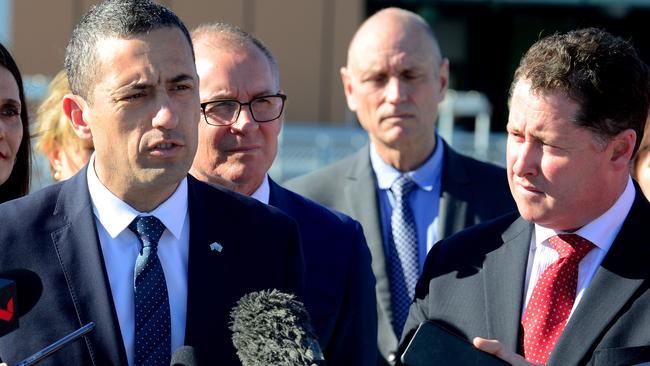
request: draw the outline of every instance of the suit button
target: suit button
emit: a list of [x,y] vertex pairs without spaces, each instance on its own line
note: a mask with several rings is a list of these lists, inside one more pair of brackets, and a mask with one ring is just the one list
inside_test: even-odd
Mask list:
[[396,352],[390,352],[388,355],[387,359],[391,364],[395,364],[397,359],[397,355]]

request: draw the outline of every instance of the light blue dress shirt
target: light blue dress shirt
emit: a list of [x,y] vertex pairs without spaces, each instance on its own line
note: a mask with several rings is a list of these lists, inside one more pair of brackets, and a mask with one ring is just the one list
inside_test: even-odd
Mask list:
[[[371,164],[377,180],[379,191],[379,206],[382,225],[382,233],[384,238],[391,238],[390,223],[395,200],[390,188],[395,181],[403,174],[408,174],[418,187],[409,197],[409,202],[413,211],[416,223],[418,242],[419,273],[421,273],[427,253],[437,241],[439,201],[440,201],[443,158],[443,144],[441,138],[437,135],[436,146],[433,154],[419,167],[415,171],[401,172],[383,161],[379,156],[374,145],[370,144],[370,154]],[[388,241],[384,240],[384,252],[388,253]]]
[[139,212],[121,200],[108,190],[99,180],[93,168],[96,155],[92,154],[87,171],[87,177],[96,226],[122,337],[129,365],[133,365],[135,357],[135,313],[133,281],[134,275],[134,264],[139,252],[140,245],[136,236],[127,227],[136,216],[143,214],[155,215],[166,227],[159,241],[157,252],[165,275],[170,305],[171,327],[171,343],[170,354],[184,344],[187,307],[187,278],[189,247],[189,223],[187,178],[183,179],[174,193],[165,201],[152,211],[148,213]]

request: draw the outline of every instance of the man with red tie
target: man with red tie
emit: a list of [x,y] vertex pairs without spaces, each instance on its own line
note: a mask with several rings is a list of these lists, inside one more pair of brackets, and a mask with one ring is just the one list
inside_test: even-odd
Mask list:
[[453,328],[480,349],[496,355],[514,365],[536,364],[559,365],[635,364],[650,361],[650,246],[645,225],[650,215],[650,205],[629,175],[629,163],[639,146],[649,105],[648,68],[629,43],[604,31],[590,28],[549,36],[535,43],[522,59],[514,77],[510,93],[507,150],[507,170],[510,189],[519,211],[463,231],[442,241],[429,253],[406,324],[402,349],[423,320],[434,320]]

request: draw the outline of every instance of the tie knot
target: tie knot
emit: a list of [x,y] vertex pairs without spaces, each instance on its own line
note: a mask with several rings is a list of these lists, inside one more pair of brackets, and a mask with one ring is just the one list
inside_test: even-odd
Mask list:
[[560,234],[549,238],[549,242],[558,253],[560,258],[569,258],[574,259],[579,262],[594,246],[590,241],[576,234]]
[[397,199],[400,199],[409,195],[417,186],[415,182],[407,175],[402,175],[391,185],[391,190]]
[[143,247],[151,246],[155,248],[158,244],[160,238],[165,229],[164,224],[159,219],[154,216],[138,216],[128,226],[131,231],[134,232],[140,241]]

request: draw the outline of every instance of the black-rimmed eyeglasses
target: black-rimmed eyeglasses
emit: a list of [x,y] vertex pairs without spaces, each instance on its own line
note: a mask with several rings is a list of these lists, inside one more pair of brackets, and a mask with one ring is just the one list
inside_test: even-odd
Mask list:
[[224,99],[201,103],[201,107],[205,121],[210,125],[219,126],[228,126],[236,122],[243,106],[248,106],[250,112],[252,117],[256,122],[260,123],[273,121],[281,116],[287,96],[283,94],[277,93],[278,94],[257,96],[246,103],[242,103],[235,99]]

